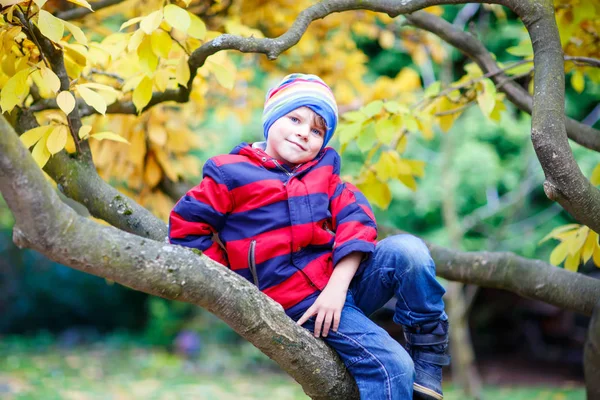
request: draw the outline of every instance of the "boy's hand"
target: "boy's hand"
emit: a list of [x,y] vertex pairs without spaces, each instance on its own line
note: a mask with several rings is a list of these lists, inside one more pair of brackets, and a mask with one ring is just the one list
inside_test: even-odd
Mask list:
[[314,337],[319,337],[322,330],[322,336],[327,338],[330,328],[337,332],[339,326],[342,310],[346,300],[347,291],[351,281],[359,266],[363,253],[353,252],[338,262],[328,283],[316,300],[307,310],[301,318],[297,322],[298,325],[303,325],[312,315],[317,315],[315,322],[314,333]]
[[312,315],[317,315],[314,328],[314,336],[319,337],[322,330],[322,336],[327,338],[330,328],[334,331],[338,330],[341,314],[346,298],[347,288],[331,285],[328,284],[313,304],[303,315],[297,322],[298,325],[303,325]]

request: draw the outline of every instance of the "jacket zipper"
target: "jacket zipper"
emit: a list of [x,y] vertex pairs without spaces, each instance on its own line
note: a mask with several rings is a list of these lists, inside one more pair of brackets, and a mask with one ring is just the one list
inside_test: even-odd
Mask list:
[[288,177],[288,180],[285,181],[283,185],[286,186],[289,181],[293,175],[294,174],[288,171],[282,166],[279,164],[277,160],[273,159],[273,161],[278,168],[284,172],[285,172]]
[[257,288],[259,287],[259,283],[258,276],[256,268],[255,259],[255,254],[256,240],[252,240],[250,246],[248,256],[248,263],[251,274],[252,274],[254,283]]

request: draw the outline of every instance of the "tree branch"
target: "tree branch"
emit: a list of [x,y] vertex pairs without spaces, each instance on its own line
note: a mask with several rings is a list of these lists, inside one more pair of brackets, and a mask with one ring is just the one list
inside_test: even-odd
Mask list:
[[[512,81],[510,77],[503,73],[503,69],[499,67],[490,53],[480,41],[470,33],[462,31],[441,18],[424,11],[419,11],[406,16],[407,20],[414,26],[431,32],[463,53],[478,65],[485,74],[491,74],[490,76],[500,90],[506,94],[508,99],[521,110],[530,114],[532,113],[533,97],[518,84]],[[600,131],[567,117],[566,124],[568,137],[575,142],[591,150],[600,151]]]

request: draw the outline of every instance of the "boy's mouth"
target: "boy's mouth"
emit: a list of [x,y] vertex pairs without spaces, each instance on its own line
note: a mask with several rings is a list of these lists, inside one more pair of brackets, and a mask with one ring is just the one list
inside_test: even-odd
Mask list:
[[295,145],[300,149],[304,151],[306,150],[303,146],[293,141],[285,139],[289,142]]

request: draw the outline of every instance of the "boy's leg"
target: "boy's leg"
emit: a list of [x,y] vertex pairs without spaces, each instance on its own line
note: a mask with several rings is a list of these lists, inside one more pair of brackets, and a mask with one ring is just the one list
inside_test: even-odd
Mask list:
[[435,265],[426,246],[423,241],[411,235],[394,235],[379,242],[373,255],[361,265],[361,269],[351,285],[351,290],[356,305],[368,315],[380,308],[395,294],[397,300],[394,321],[403,326],[407,343],[407,349],[415,364],[416,375],[414,388],[415,398],[439,400],[443,398],[441,386],[441,366],[449,364],[447,352],[448,334],[448,323],[442,298],[445,291],[435,278]]
[[[368,318],[353,302],[351,295],[349,294],[341,315],[339,327],[337,332],[330,330],[328,336],[323,338],[338,354],[355,380],[359,389],[361,399],[376,400],[401,400],[412,399],[414,376],[415,372],[413,362],[405,349],[384,330]],[[310,331],[314,332],[314,316],[302,326]]]

